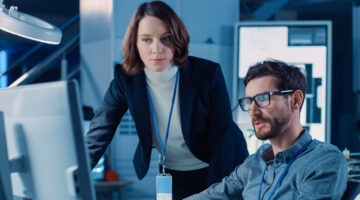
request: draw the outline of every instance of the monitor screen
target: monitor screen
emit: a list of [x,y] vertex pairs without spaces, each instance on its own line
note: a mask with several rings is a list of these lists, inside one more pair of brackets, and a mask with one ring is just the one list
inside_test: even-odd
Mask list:
[[[7,157],[10,164],[10,175],[13,196],[26,199],[49,200],[79,199],[94,200],[94,189],[90,177],[90,165],[87,150],[84,142],[82,124],[82,114],[78,94],[77,83],[74,81],[58,81],[52,82],[21,86],[10,88],[0,89],[0,110],[4,115],[5,133],[0,131],[2,138],[6,138],[8,155]],[[9,170],[5,170],[0,174],[7,174]],[[6,187],[2,190],[9,191]],[[1,166],[0,171],[4,170]]]
[[[306,74],[308,87],[305,96],[305,100],[303,108],[301,112],[301,122],[305,128],[309,129],[313,137],[318,140],[330,142],[330,119],[331,113],[330,109],[331,79],[331,21],[268,21],[264,22],[240,22],[235,25],[235,51],[233,91],[234,103],[240,98],[245,96],[245,88],[243,81],[249,67],[257,62],[270,58],[280,60],[303,68]],[[254,135],[248,114],[237,108],[236,116],[239,126],[254,143],[249,145],[251,153],[264,141],[257,141]]]

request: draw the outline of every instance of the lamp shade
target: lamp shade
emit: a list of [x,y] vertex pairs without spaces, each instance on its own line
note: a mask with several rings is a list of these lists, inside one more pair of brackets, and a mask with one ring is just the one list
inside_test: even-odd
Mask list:
[[29,39],[45,43],[52,44],[59,44],[61,40],[62,34],[61,30],[55,26],[40,19],[24,13],[18,11],[17,7],[12,6],[7,10],[1,0],[0,3],[0,29],[13,34]]

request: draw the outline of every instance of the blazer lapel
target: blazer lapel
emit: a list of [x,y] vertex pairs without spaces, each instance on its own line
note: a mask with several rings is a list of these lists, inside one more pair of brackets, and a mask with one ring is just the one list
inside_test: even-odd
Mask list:
[[133,81],[129,82],[127,91],[129,100],[129,108],[133,118],[138,134],[140,146],[138,144],[134,158],[135,169],[139,178],[142,179],[145,175],[149,167],[151,150],[153,141],[152,140],[150,121],[150,113],[147,94],[146,92],[145,77],[144,71],[142,72],[134,77]]
[[[151,141],[151,140],[150,115],[148,100],[147,93],[146,94],[145,76],[144,72],[141,72],[140,74],[134,77],[133,81],[128,84],[128,88],[129,108],[131,109],[131,113],[134,120],[139,126],[136,126],[137,128],[140,140],[145,141],[143,140]],[[146,134],[149,133],[150,135]]]
[[190,132],[191,116],[193,109],[194,101],[195,99],[196,89],[192,83],[192,80],[189,71],[190,65],[187,63],[185,67],[181,69],[180,68],[179,87],[180,102],[181,122],[182,130],[184,138],[189,147],[190,145],[190,140],[189,136]]

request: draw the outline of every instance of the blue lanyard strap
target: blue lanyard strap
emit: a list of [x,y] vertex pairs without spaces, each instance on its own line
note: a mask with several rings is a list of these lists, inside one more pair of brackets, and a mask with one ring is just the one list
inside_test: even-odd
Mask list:
[[163,172],[165,175],[165,167],[166,163],[165,161],[166,147],[169,133],[170,123],[172,115],[173,108],[175,100],[178,82],[179,74],[179,69],[176,74],[176,78],[174,87],[170,111],[169,115],[168,120],[165,138],[164,144],[164,146],[162,142],[160,133],[156,116],[154,108],[150,94],[149,87],[146,81],[146,89],[150,107],[151,112],[154,122],[155,129],[159,143],[161,151],[162,160],[161,164],[163,168]]
[[[312,139],[311,139],[305,144],[304,144],[300,150],[296,152],[296,153],[289,162],[286,166],[284,170],[276,183],[276,184],[270,194],[268,200],[270,200],[274,194],[277,188],[279,187],[280,183],[284,178],[286,174],[290,167],[293,163],[300,155],[302,153],[303,153],[310,144],[312,141]],[[268,166],[266,166],[262,174],[259,190],[258,195],[258,200],[262,199],[261,198],[261,194],[262,186],[264,179],[265,174]]]

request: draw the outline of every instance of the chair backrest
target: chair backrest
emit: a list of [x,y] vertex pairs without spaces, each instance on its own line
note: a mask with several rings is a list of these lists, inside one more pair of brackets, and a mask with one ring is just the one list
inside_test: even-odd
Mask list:
[[360,179],[349,179],[347,183],[347,187],[345,192],[342,198],[342,200],[360,200]]

